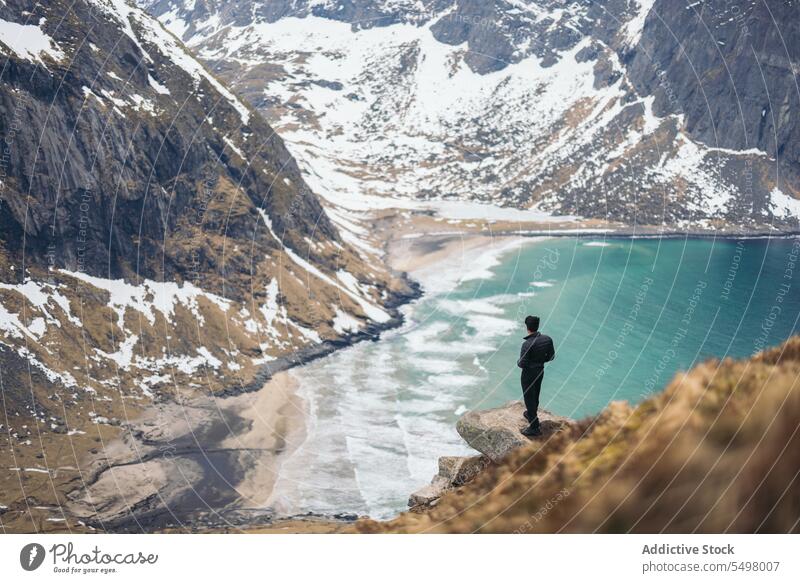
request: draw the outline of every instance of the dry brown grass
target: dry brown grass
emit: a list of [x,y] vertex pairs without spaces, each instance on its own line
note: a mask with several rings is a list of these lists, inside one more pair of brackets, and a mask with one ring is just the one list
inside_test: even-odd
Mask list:
[[426,514],[405,514],[388,523],[359,522],[360,532],[799,532],[800,513],[800,338],[796,337],[749,360],[709,361],[675,377],[665,390],[633,408],[624,403],[613,403],[596,418],[583,421],[572,434],[558,434],[545,443],[517,451],[501,464],[486,471],[472,483],[445,496],[436,507]]

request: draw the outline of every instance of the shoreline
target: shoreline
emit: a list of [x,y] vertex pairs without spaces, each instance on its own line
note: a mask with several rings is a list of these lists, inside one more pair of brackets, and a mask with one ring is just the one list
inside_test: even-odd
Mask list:
[[[416,274],[450,259],[474,252],[486,244],[525,239],[512,236],[496,238],[470,234],[457,237],[423,237],[423,244],[404,245],[405,269],[399,269],[400,262],[394,251],[386,255],[387,264],[404,277],[413,293],[396,296],[390,306],[394,317],[383,325],[371,325],[358,333],[324,343],[268,363],[250,384],[209,396],[194,397],[184,402],[170,400],[147,407],[138,418],[130,423],[120,438],[106,445],[102,456],[91,460],[87,485],[74,493],[69,511],[92,528],[116,532],[156,531],[175,528],[207,530],[265,527],[287,521],[313,521],[317,529],[319,521],[352,522],[357,516],[279,515],[268,506],[282,463],[305,441],[307,426],[307,411],[290,370],[364,340],[377,340],[384,331],[400,327],[405,320],[398,308],[422,297],[422,286],[416,281]],[[393,239],[386,242],[387,249],[397,241]],[[430,253],[432,244],[438,251]]]
[[[534,238],[512,237],[488,237],[475,234],[465,237],[439,236],[415,237],[412,242],[394,239],[389,244],[386,257],[391,268],[404,270],[422,286],[425,298],[448,292],[460,283],[465,267],[474,273],[476,263],[481,276],[488,269],[499,263],[500,257],[522,246],[549,239],[545,237]],[[333,506],[334,510],[325,512],[341,511],[333,516],[328,514],[318,515],[312,504],[311,513],[305,514],[306,508],[295,501],[282,509],[280,520],[296,520],[305,517],[316,520],[323,518],[338,520],[346,513],[351,521],[357,518],[352,507],[342,510],[341,506]],[[297,464],[289,474],[288,482],[279,484],[274,494],[274,500],[286,501],[282,497],[288,494],[287,485],[296,480],[304,480],[314,474],[298,473],[297,468]],[[446,282],[444,289],[429,286],[430,281],[444,278]],[[313,443],[319,442],[321,434],[312,432],[307,437]],[[314,386],[305,389],[313,392],[309,395],[303,394],[314,400]],[[406,311],[407,316],[413,320],[413,315]]]
[[[98,459],[84,492],[93,491],[101,501],[102,512],[90,511],[85,502],[80,517],[91,526],[111,531],[134,532],[179,528],[198,530],[272,528],[288,521],[323,523],[349,524],[358,517],[346,515],[322,516],[312,515],[282,516],[267,508],[282,465],[304,441],[307,429],[307,412],[290,369],[361,341],[378,339],[383,331],[401,326],[404,319],[398,308],[435,291],[424,283],[440,276],[444,266],[474,268],[473,261],[494,246],[492,258],[530,240],[559,237],[616,239],[657,238],[756,239],[768,236],[727,233],[697,235],[683,232],[671,234],[657,233],[526,231],[424,231],[398,234],[384,240],[385,260],[390,268],[403,275],[413,293],[397,295],[391,308],[393,317],[387,324],[370,326],[356,334],[323,343],[267,364],[248,385],[207,397],[194,398],[185,403],[167,402],[148,407],[128,428],[118,444],[105,450],[105,467],[98,467]],[[153,422],[153,418],[179,419],[177,435],[163,435],[163,423]],[[796,236],[791,234],[772,234],[768,237],[785,238]],[[197,513],[204,505],[213,509]],[[124,492],[114,491],[126,484]]]
[[[785,239],[800,237],[800,231],[774,233],[766,232],[746,232],[742,233],[722,231],[713,233],[701,231],[677,231],[645,233],[638,233],[634,231],[617,230],[605,232],[577,232],[573,233],[565,231],[530,231],[518,233],[508,232],[507,235],[515,235],[523,237],[537,237],[544,236],[556,238],[599,238],[627,240],[646,239],[688,239],[711,240],[715,239],[736,240]],[[495,236],[505,236],[506,233],[495,233]]]

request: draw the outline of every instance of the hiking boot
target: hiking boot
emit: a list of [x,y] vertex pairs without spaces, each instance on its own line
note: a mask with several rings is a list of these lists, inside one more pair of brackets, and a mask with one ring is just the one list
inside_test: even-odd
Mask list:
[[526,409],[523,413],[523,417],[524,417],[526,421],[531,422],[531,419],[529,414],[527,410]]
[[537,437],[542,435],[539,423],[531,423],[525,428],[521,430],[521,433],[527,437]]

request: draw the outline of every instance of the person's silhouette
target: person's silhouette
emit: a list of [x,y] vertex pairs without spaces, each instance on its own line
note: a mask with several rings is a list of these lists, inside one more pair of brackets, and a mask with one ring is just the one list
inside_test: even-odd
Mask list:
[[555,356],[555,351],[552,339],[538,331],[541,318],[537,316],[527,316],[524,321],[528,333],[524,338],[517,364],[521,369],[521,383],[526,410],[524,415],[529,424],[521,431],[523,435],[531,437],[541,435],[540,422],[538,418],[538,408],[545,363],[553,360]]

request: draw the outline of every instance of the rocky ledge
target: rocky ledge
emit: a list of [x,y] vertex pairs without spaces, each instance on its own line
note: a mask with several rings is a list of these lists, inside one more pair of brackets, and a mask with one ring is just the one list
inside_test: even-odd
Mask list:
[[470,446],[478,451],[482,455],[468,456],[447,456],[439,458],[439,471],[430,484],[425,486],[410,496],[408,504],[412,509],[421,509],[435,505],[438,500],[446,491],[460,486],[470,481],[488,466],[501,460],[512,451],[536,441],[545,441],[553,434],[566,428],[575,423],[572,419],[555,415],[543,409],[539,409],[538,414],[541,424],[542,435],[534,438],[528,438],[520,433],[527,424],[523,416],[525,408],[520,401],[512,401],[501,407],[479,411],[469,411],[460,418],[456,427],[459,434]]
[[471,481],[475,476],[493,462],[486,457],[481,455],[464,457],[454,456],[439,457],[439,471],[430,484],[411,494],[408,501],[408,506],[412,508],[422,508],[432,506],[447,491]]
[[493,462],[498,462],[510,452],[535,440],[546,440],[549,436],[575,422],[571,419],[558,416],[540,408],[538,414],[541,424],[542,435],[535,438],[529,438],[521,434],[527,423],[523,416],[526,407],[519,401],[512,401],[501,407],[487,410],[466,412],[459,420],[456,427],[460,436],[473,448],[485,455]]

